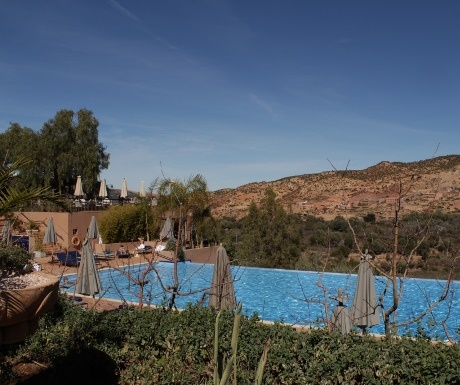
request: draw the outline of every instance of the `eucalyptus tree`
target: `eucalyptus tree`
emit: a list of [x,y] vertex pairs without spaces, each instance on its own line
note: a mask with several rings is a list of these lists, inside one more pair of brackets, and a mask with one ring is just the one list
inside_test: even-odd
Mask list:
[[10,181],[10,183],[14,183],[15,187],[20,188],[45,186],[43,176],[43,169],[40,155],[42,152],[40,149],[40,135],[35,131],[27,127],[23,127],[16,123],[12,123],[8,129],[4,133],[0,134],[0,148],[1,164],[5,166],[10,166],[16,161],[26,156],[31,162],[20,162],[15,165],[20,177]]
[[0,152],[1,160],[4,165],[11,164],[25,155],[32,161],[26,167],[22,164],[19,176],[14,182],[17,187],[25,188],[32,187],[49,187],[59,193],[71,193],[78,175],[82,176],[84,191],[92,195],[96,194],[97,180],[101,170],[108,168],[110,155],[105,152],[106,148],[99,142],[98,131],[99,122],[90,110],[82,109],[76,112],[69,110],[61,110],[57,112],[54,118],[47,121],[39,132],[23,126],[13,122],[8,129],[0,135]]
[[82,176],[84,191],[93,196],[96,192],[97,180],[101,170],[108,168],[110,155],[105,152],[106,148],[99,142],[98,133],[99,122],[90,110],[81,109],[76,113],[71,110],[61,110],[57,112],[54,118],[45,123],[41,131],[42,147],[47,150],[43,152],[46,179],[53,188],[60,192],[71,193],[78,175]]

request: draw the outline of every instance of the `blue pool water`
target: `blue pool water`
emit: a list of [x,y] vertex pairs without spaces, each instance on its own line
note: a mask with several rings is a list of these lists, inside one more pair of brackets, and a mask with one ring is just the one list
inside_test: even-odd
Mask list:
[[[330,298],[337,294],[338,287],[350,298],[345,304],[351,307],[356,283],[356,275],[285,270],[242,267],[231,267],[235,282],[235,289],[237,300],[242,302],[244,314],[250,316],[256,311],[261,319],[269,321],[279,321],[299,325],[320,326],[325,316],[324,301],[324,291],[317,285],[319,278],[327,291],[327,299],[331,312],[336,303]],[[402,299],[397,314],[398,323],[406,321],[419,314],[427,308],[427,303],[432,303],[438,299],[443,291],[445,282],[425,279],[408,279],[405,283]],[[178,271],[181,293],[192,293],[177,298],[176,306],[184,309],[188,303],[196,303],[202,300],[211,283],[213,271],[213,264],[178,263]],[[421,324],[427,333],[433,338],[446,339],[441,323],[450,311],[446,326],[455,339],[459,339],[458,331],[460,327],[460,300],[458,293],[460,282],[454,281],[451,285],[451,291],[447,299],[430,314],[422,319]],[[117,270],[108,269],[99,271],[103,289],[103,297],[108,298],[137,302],[139,287]],[[160,262],[155,264],[156,272],[149,272],[149,282],[145,287],[144,302],[156,305],[167,304],[164,293],[159,283],[157,276],[161,278],[164,286],[173,285],[173,264]],[[139,278],[146,265],[133,265],[124,269],[135,278]],[[385,278],[375,277],[377,297],[383,292],[385,285]],[[399,335],[416,332],[417,326],[413,324],[399,328]],[[369,329],[370,332],[383,334],[383,319],[382,323]],[[387,310],[392,304],[391,293],[384,299],[384,306]]]

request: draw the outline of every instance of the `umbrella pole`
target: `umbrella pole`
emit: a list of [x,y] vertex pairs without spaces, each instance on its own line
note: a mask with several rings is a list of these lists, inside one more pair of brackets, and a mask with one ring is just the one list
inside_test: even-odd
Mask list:
[[52,251],[51,255],[51,259],[50,262],[52,265],[56,262],[54,258],[54,245],[56,244],[52,243],[51,242],[52,247],[51,251]]

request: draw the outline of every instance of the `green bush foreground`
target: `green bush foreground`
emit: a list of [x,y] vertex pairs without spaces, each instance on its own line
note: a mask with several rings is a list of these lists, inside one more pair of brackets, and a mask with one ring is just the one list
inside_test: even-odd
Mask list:
[[[56,308],[42,319],[36,333],[21,345],[3,346],[0,355],[0,383],[16,383],[12,371],[12,364],[36,361],[49,368],[39,375],[42,383],[157,384],[212,384],[214,368],[213,357],[214,326],[217,313],[202,307],[190,307],[180,313],[155,310],[109,312],[104,314],[69,306],[62,297]],[[460,383],[460,349],[458,345],[449,346],[442,343],[433,344],[425,338],[383,341],[353,333],[346,337],[319,329],[306,333],[298,333],[288,326],[280,324],[270,326],[260,323],[256,316],[242,318],[237,356],[238,384],[252,384],[265,343],[270,337],[271,343],[262,383],[267,384],[454,384]],[[231,355],[232,313],[222,313],[220,325],[219,356],[226,362]]]

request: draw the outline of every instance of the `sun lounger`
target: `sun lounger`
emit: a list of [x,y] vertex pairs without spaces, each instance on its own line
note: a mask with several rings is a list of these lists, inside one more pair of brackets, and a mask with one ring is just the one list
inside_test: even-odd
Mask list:
[[118,249],[116,254],[118,258],[129,258],[131,255],[129,251],[124,251],[124,252],[119,250]]
[[76,267],[80,264],[81,257],[79,252],[75,250],[76,251],[63,252],[59,252],[55,254],[58,259],[61,266],[63,265],[65,266]]
[[100,253],[94,253],[94,257],[97,259],[102,260],[108,260],[114,258],[115,256],[114,252],[110,250],[105,250],[104,252]]
[[148,245],[147,245],[142,249],[137,249],[136,247],[135,252],[137,254],[148,254],[153,252],[153,250],[152,246]]

